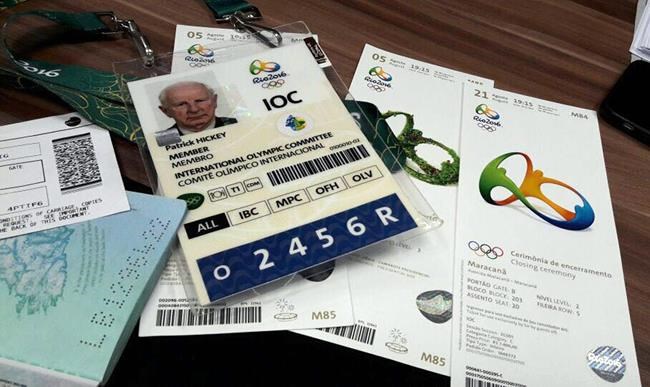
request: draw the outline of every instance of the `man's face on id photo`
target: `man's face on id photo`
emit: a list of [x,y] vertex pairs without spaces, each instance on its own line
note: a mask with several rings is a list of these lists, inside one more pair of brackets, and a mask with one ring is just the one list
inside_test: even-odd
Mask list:
[[168,117],[173,118],[178,126],[192,131],[199,132],[207,128],[215,117],[215,111],[217,104],[217,96],[203,84],[199,83],[186,83],[173,86],[166,90],[165,97],[161,109]]

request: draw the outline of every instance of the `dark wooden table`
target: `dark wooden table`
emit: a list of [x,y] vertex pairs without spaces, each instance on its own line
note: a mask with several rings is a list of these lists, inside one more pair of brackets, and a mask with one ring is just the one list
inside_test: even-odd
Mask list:
[[[303,19],[319,37],[323,46],[344,81],[349,84],[364,42],[413,58],[494,79],[498,88],[594,110],[629,62],[628,48],[632,39],[636,0],[466,0],[406,1],[256,0],[255,4],[263,11],[266,25],[279,25]],[[354,351],[284,332],[261,334],[142,339],[133,336],[110,382],[114,385],[193,385],[202,384],[249,385],[281,380],[288,385],[316,384],[321,385],[421,385],[446,385],[448,379]],[[638,359],[643,383],[650,386],[650,280],[650,160],[650,148],[601,121],[601,132],[625,275]],[[207,8],[199,0],[63,1],[31,0],[0,15],[2,19],[12,12],[30,9],[55,9],[75,11],[112,10],[122,17],[135,19],[158,53],[172,50],[175,24],[217,26]],[[35,58],[92,66],[111,71],[111,62],[127,60],[135,56],[130,40],[91,42],[60,34],[53,28],[34,30],[37,22],[11,30],[17,52]],[[69,108],[52,96],[10,89],[4,86],[0,90],[0,125],[67,112]],[[122,172],[132,185],[148,184],[137,149],[126,141],[115,137],[114,142]]]

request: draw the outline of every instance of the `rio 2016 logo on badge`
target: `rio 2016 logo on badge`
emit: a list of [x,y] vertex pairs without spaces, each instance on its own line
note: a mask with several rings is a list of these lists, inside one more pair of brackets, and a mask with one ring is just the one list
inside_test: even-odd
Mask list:
[[475,109],[476,114],[473,119],[477,122],[477,126],[482,129],[490,133],[494,132],[501,127],[501,123],[497,121],[501,118],[498,112],[491,108],[485,104],[479,104]]
[[377,92],[383,92],[393,87],[390,83],[393,79],[392,75],[387,72],[380,66],[371,67],[368,73],[369,75],[363,79],[368,82],[367,87]]
[[[249,68],[250,74],[257,76],[252,80],[253,84],[260,84],[262,88],[268,89],[281,88],[285,83],[284,77],[287,77],[288,74],[281,70],[281,65],[275,62],[267,61],[256,59],[250,63]],[[268,75],[262,76],[261,73],[268,73]]]
[[[479,179],[479,190],[482,197],[489,204],[500,206],[507,205],[516,201],[520,201],[537,216],[549,223],[557,227],[568,230],[583,230],[591,226],[595,219],[595,212],[585,197],[570,185],[555,179],[545,177],[542,171],[533,169],[533,165],[531,159],[527,154],[519,152],[509,152],[496,158],[486,165]],[[574,212],[566,209],[547,198],[542,192],[541,188],[543,184],[552,184],[568,189],[578,196],[582,200],[582,205],[575,205]],[[500,166],[506,159],[517,155],[522,156],[526,162],[526,171],[522,183],[518,185],[506,175],[506,169]],[[527,198],[536,198],[549,206],[560,218],[548,216],[535,207]],[[491,196],[491,191],[497,187],[502,187],[513,194],[502,200],[494,200]]]
[[298,136],[310,131],[312,129],[313,125],[312,126],[313,120],[309,117],[302,113],[290,113],[281,115],[277,122],[277,127],[280,132],[286,135],[293,136]]

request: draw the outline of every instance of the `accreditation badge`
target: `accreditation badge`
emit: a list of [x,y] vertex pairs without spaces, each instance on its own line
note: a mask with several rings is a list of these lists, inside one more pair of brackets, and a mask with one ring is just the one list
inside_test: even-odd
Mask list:
[[308,48],[300,43],[188,72],[146,79],[129,83],[129,88],[158,177],[159,189],[167,196],[186,200],[189,212],[179,232],[180,242],[200,304],[205,305],[321,263],[425,224],[348,112]]

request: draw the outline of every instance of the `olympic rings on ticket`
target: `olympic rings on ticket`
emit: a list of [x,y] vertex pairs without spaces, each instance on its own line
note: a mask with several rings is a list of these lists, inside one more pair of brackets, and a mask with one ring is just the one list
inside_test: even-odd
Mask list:
[[367,85],[367,87],[371,89],[376,91],[377,92],[382,92],[386,90],[386,88],[382,86],[377,85],[369,82]]
[[493,132],[497,130],[496,129],[494,126],[482,123],[478,123],[477,126],[480,128],[484,129],[489,132]]
[[493,247],[489,245],[484,243],[480,244],[476,241],[471,240],[468,244],[469,249],[473,251],[477,256],[485,256],[491,259],[495,259],[504,255],[503,249],[497,246]]

